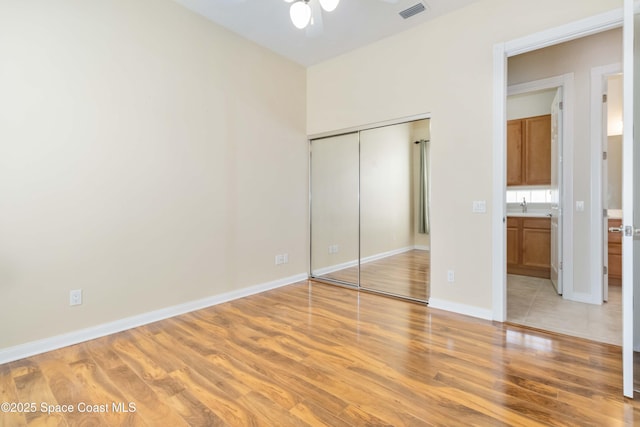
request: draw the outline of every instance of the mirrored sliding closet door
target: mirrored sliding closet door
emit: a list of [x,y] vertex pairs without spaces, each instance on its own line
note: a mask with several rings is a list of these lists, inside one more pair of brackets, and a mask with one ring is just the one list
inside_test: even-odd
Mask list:
[[358,132],[344,135],[312,140],[311,145],[311,276],[343,284],[357,286],[359,273],[359,203],[359,178],[358,173],[359,151],[359,137]]
[[430,268],[430,228],[429,213],[430,165],[429,118],[414,121],[366,129],[354,134],[311,140],[311,182],[312,278],[356,286],[367,290],[424,302],[428,301]]

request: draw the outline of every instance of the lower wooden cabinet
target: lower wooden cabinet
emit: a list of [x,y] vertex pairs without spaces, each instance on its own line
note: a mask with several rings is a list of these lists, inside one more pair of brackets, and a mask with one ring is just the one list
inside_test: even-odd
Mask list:
[[550,278],[550,218],[512,217],[507,217],[507,273],[546,278]]
[[[608,232],[608,280],[610,285],[621,285],[622,277],[622,233]],[[620,219],[608,219],[608,227],[620,227],[622,222]]]

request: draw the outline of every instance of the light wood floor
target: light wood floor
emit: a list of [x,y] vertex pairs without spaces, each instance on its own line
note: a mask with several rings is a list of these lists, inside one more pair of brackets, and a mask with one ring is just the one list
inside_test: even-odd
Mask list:
[[[429,294],[430,260],[430,251],[412,250],[406,252],[365,263],[361,265],[360,280],[362,288],[384,292],[394,295],[407,297],[423,301],[428,301]],[[358,280],[358,266],[333,272],[321,277],[348,283],[357,284]]]
[[632,425],[640,423],[639,405],[622,397],[621,356],[619,347],[460,316],[413,303],[329,285],[303,282],[106,337],[0,366],[0,401],[63,404],[133,402],[136,412],[122,413],[14,414],[0,412],[0,426],[39,425],[258,426],[467,425],[524,425],[601,426]]

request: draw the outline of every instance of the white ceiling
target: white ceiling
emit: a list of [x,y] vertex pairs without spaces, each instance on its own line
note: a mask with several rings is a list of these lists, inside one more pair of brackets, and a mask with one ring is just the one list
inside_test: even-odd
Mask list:
[[[322,12],[322,32],[314,35],[314,31],[300,30],[294,27],[289,17],[289,4],[282,0],[174,0],[186,7],[214,22],[302,65],[309,66],[389,36],[403,31],[434,18],[480,0],[342,0],[335,11],[330,13]],[[420,2],[428,6],[426,11],[405,20],[397,13]]]

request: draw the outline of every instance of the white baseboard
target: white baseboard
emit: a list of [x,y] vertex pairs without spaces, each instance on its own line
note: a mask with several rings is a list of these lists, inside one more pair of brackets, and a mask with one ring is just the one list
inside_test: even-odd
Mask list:
[[425,251],[430,251],[430,246],[424,245],[415,245],[412,249]]
[[313,275],[317,277],[335,272],[341,270],[357,266],[358,264],[357,260],[353,260],[342,263],[321,268],[313,271]]
[[601,305],[603,302],[602,300],[598,300],[597,296],[589,293],[579,292],[565,292],[562,298],[568,301],[572,301],[589,304]]
[[293,276],[201,299],[153,311],[130,317],[52,337],[26,343],[11,347],[0,349],[0,365],[5,363],[87,341],[172,317],[248,296],[302,281],[308,279],[308,273],[302,273]]
[[[415,249],[420,250],[429,250],[429,246],[409,246],[385,252],[372,255],[361,259],[360,264],[364,264],[378,260],[410,251]],[[321,268],[314,271],[313,273],[316,277],[335,272],[344,269],[357,266],[359,261],[355,260],[352,260],[342,263]]]
[[428,303],[428,307],[439,309],[456,313],[487,320],[493,320],[493,311],[490,309],[484,309],[477,307],[435,298],[429,298]]
[[410,251],[415,248],[412,246],[408,246],[385,252],[372,255],[362,258],[361,263],[362,264],[368,263],[388,257],[396,255]]

